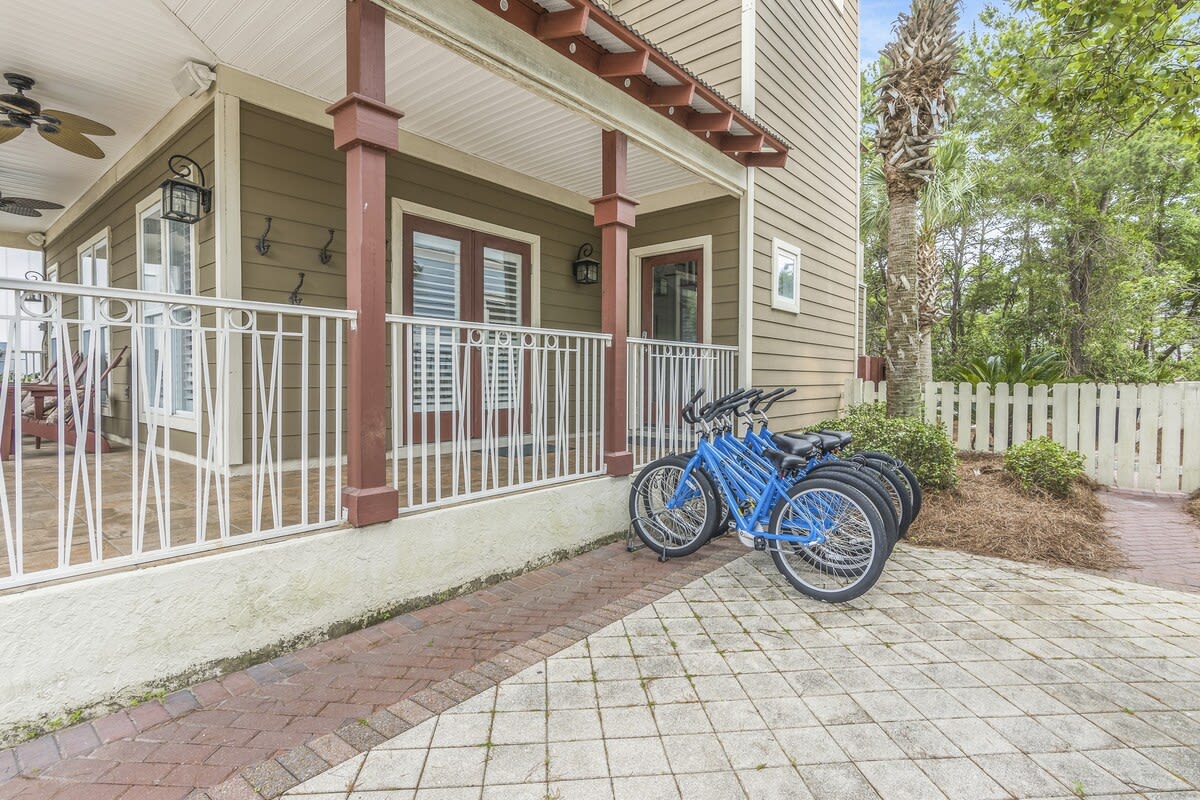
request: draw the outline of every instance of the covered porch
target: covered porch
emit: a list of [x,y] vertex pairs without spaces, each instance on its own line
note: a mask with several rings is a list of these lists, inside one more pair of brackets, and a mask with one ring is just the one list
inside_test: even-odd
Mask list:
[[[155,33],[179,41],[178,53],[216,66],[214,86],[171,107],[167,93],[138,111],[150,124],[117,133],[104,170],[47,173],[33,134],[0,146],[25,159],[9,193],[77,196],[52,223],[18,219],[10,234],[45,233],[58,285],[3,279],[10,342],[39,326],[46,365],[71,365],[50,375],[4,374],[0,403],[12,457],[0,462],[6,558],[0,560],[0,590],[336,526],[371,524],[456,503],[605,475],[618,477],[688,441],[676,408],[696,387],[719,392],[738,383],[739,317],[750,284],[738,209],[748,167],[782,164],[787,145],[591,1],[458,2],[305,0],[282,15],[237,4],[170,1],[176,21]],[[180,143],[206,171],[213,209],[192,227],[155,217],[151,194],[122,184],[143,174],[146,187],[166,177],[166,158]],[[157,282],[147,279],[146,222],[158,225],[162,243],[186,240],[178,254],[163,257]],[[66,82],[81,66],[21,52],[23,70]],[[124,192],[132,202],[128,230],[95,217],[95,207]],[[130,57],[159,62],[104,67],[165,73],[183,60],[131,50]],[[42,377],[50,411],[26,408]],[[591,284],[585,263],[590,248],[599,280]],[[61,21],[82,38],[87,22]],[[78,243],[89,226],[107,233]],[[31,430],[55,434],[38,446]]]

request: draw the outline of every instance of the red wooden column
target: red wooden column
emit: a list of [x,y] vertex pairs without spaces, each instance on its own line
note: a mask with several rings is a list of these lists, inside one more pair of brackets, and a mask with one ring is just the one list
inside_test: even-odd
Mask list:
[[326,110],[334,119],[334,146],[346,153],[347,257],[346,261],[347,307],[359,313],[347,336],[347,460],[347,484],[342,497],[351,525],[362,526],[389,520],[398,516],[398,492],[388,484],[386,473],[387,446],[386,325],[386,161],[388,153],[398,150],[398,120],[404,115],[385,104],[385,66],[384,37],[386,21],[383,8],[367,0],[346,0],[347,95]]
[[606,350],[605,364],[606,380],[604,400],[605,408],[605,460],[608,475],[629,475],[633,469],[633,457],[628,447],[626,394],[627,378],[628,274],[628,233],[635,223],[637,201],[626,195],[627,136],[622,132],[605,130],[602,134],[602,197],[591,201],[594,206],[594,222],[601,232],[601,330],[612,335],[612,346]]

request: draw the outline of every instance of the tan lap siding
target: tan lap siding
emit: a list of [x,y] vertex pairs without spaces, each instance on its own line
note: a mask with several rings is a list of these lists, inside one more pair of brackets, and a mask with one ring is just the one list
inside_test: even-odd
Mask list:
[[[780,408],[778,428],[812,422],[836,412],[842,381],[852,374],[854,361],[854,311],[857,247],[857,103],[858,99],[857,2],[847,0],[841,11],[833,0],[759,0],[756,24],[756,114],[793,143],[787,169],[756,169],[754,268],[754,379],[759,386],[797,386],[798,392]],[[801,248],[800,314],[772,308],[772,242],[775,237]]]
[[[245,104],[242,108],[242,247],[244,295],[247,299],[284,302],[304,271],[303,303],[308,306],[345,307],[345,223],[344,156],[334,149],[330,130]],[[571,265],[581,244],[588,242],[598,249],[598,237],[589,214],[556,205],[462,173],[398,154],[388,159],[388,196],[541,237],[541,327],[594,331],[599,329],[599,285],[576,285]],[[273,218],[268,255],[260,255],[254,247],[267,215]],[[285,457],[295,457],[299,451],[298,424],[285,426]],[[331,227],[336,231],[329,265],[321,265],[317,254]],[[250,431],[250,374],[245,376],[245,431]],[[299,379],[298,364],[288,363],[288,382],[295,387]],[[310,416],[310,430],[316,430],[315,409]],[[310,394],[310,408],[316,409],[316,394]],[[389,204],[389,244],[392,235]],[[389,286],[391,274],[389,246]]]
[[[113,288],[138,289],[136,205],[159,190],[160,183],[168,177],[167,160],[173,154],[187,155],[199,163],[210,181],[215,174],[213,167],[213,116],[211,108],[207,108],[177,134],[80,216],[78,220],[47,244],[45,262],[47,266],[58,263],[60,282],[79,283],[78,247],[91,240],[105,228],[109,228],[109,283]],[[132,360],[127,351],[124,361],[112,373],[111,414],[105,421],[105,429],[122,438],[130,438],[132,411],[129,397]],[[196,289],[199,294],[212,295],[215,287],[215,254],[213,217],[207,216],[194,226],[197,243]],[[194,437],[188,432],[172,431],[172,449],[194,452]],[[130,344],[128,327],[114,330],[110,347],[114,355]],[[74,346],[78,347],[78,325],[72,331]],[[73,303],[66,309],[71,316],[77,313]]]

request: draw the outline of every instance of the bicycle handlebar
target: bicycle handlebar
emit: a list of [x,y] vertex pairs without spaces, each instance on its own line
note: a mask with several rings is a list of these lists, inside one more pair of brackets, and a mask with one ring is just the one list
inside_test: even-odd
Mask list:
[[793,387],[792,388],[782,389],[782,388],[772,393],[773,395],[766,404],[760,411],[760,413],[764,414],[778,401],[795,393],[797,388]]

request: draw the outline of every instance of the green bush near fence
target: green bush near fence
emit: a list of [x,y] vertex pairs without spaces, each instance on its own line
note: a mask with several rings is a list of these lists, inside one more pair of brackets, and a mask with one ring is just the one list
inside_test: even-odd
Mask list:
[[1007,449],[1004,456],[1004,468],[1020,481],[1025,490],[1039,490],[1057,497],[1066,497],[1075,481],[1084,474],[1084,456],[1067,448],[1047,437],[1042,436]]
[[808,430],[833,429],[850,431],[854,437],[852,448],[856,451],[867,450],[887,452],[905,461],[915,473],[924,488],[952,488],[957,482],[957,459],[954,445],[942,428],[925,422],[917,417],[887,417],[884,403],[870,403],[851,406],[843,417],[824,421]]

